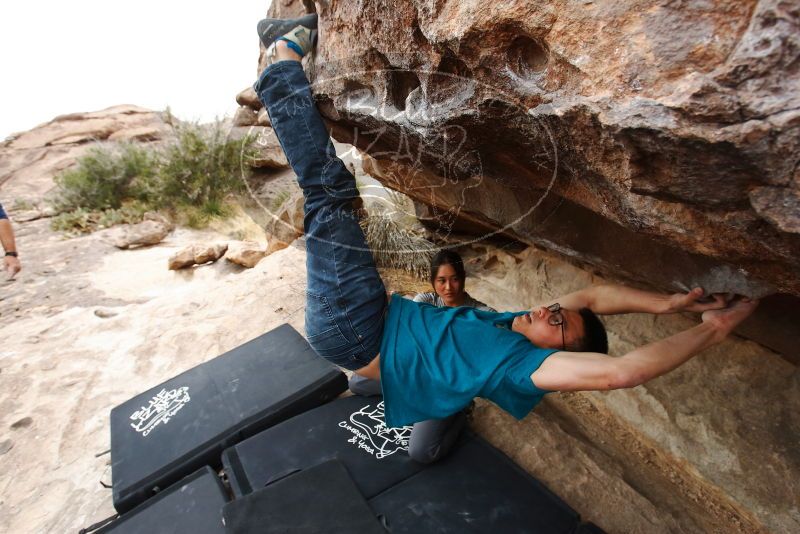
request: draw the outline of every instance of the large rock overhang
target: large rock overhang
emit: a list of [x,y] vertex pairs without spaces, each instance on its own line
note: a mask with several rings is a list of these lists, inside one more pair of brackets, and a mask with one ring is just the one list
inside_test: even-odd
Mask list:
[[630,4],[595,2],[570,11],[556,2],[408,2],[366,1],[320,3],[322,45],[308,67],[314,93],[335,137],[370,154],[373,173],[388,186],[403,191],[420,203],[440,231],[470,228],[480,236],[498,234],[551,249],[613,276],[672,291],[700,285],[712,291],[729,291],[767,298],[761,312],[741,331],[796,360],[794,325],[800,317],[800,108],[800,13],[778,2],[717,2],[712,6],[674,9],[652,2]]

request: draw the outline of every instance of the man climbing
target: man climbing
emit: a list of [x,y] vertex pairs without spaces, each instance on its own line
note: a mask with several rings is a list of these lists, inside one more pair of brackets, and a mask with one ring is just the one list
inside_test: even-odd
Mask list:
[[[758,304],[742,297],[728,303],[720,296],[701,304],[702,290],[667,296],[616,286],[586,288],[525,312],[497,313],[464,307],[436,307],[393,296],[387,306],[386,292],[351,204],[358,194],[354,177],[338,157],[314,102],[300,61],[311,49],[317,38],[317,18],[314,14],[291,20],[265,19],[258,24],[259,37],[267,49],[268,64],[254,87],[269,114],[273,127],[305,197],[304,220],[307,255],[307,280],[306,331],[309,343],[319,355],[362,376],[382,380],[387,426],[401,426],[427,419],[442,419],[463,409],[476,396],[487,398],[518,418],[523,417],[550,391],[604,390],[633,387],[673,370],[704,349],[722,341]],[[596,315],[636,312],[669,313],[684,311],[703,312],[701,324],[618,357],[608,357],[606,331]]]

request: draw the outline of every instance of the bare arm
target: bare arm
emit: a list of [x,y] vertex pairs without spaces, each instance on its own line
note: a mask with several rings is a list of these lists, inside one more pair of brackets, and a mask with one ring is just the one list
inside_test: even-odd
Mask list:
[[[6,218],[2,218],[0,221],[0,243],[2,245],[5,252],[17,252],[13,230],[10,221]],[[4,265],[9,279],[13,278],[21,269],[21,265],[19,260],[17,257],[9,256],[4,256]]]
[[6,218],[2,218],[0,221],[0,241],[5,252],[16,251],[15,239],[12,227],[10,221]]
[[599,285],[580,290],[561,297],[557,301],[565,308],[573,310],[588,308],[598,315],[608,315],[630,313],[645,313],[662,314],[683,311],[702,312],[708,310],[723,308],[726,303],[723,295],[714,295],[712,301],[707,303],[696,302],[704,296],[702,288],[696,288],[686,294],[678,293],[670,295],[644,291],[619,285]]
[[752,313],[758,302],[741,299],[722,310],[707,311],[703,315],[703,322],[694,327],[659,341],[638,348],[618,358],[596,353],[557,352],[547,358],[530,377],[535,385],[543,389],[556,391],[607,390],[634,387],[671,371],[705,349],[721,341],[743,320]]

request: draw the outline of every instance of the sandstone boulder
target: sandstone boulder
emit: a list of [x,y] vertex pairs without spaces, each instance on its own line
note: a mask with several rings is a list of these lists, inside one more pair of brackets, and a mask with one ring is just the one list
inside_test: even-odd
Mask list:
[[168,259],[168,270],[177,270],[189,267],[195,264],[194,245],[190,245],[183,248],[172,254]]
[[249,166],[257,168],[280,169],[288,167],[289,164],[273,130],[269,127],[257,126],[252,126],[248,127],[232,127],[230,134],[230,139],[240,139],[247,135],[254,137],[254,146],[257,150],[257,154],[255,158],[249,162]]
[[265,226],[265,231],[270,237],[269,247],[267,252],[268,254],[286,247],[304,234],[304,226],[303,222],[304,210],[304,198],[302,192],[298,189],[291,194],[277,209]]
[[233,119],[233,125],[235,126],[242,127],[256,125],[258,122],[258,114],[251,108],[244,106],[240,106],[235,113]]
[[271,127],[271,121],[268,114],[267,109],[263,108],[257,112],[257,124],[261,126],[266,126]]
[[257,94],[251,85],[236,95],[236,101],[240,106],[244,106],[249,108],[255,111],[257,111],[263,107],[259,99]]
[[[108,141],[130,141],[145,142],[158,141],[163,139],[166,133],[163,125],[157,124],[152,125],[147,125],[121,130],[111,133],[108,137]],[[79,137],[78,142],[84,140]]]
[[776,0],[747,4],[730,0],[684,8],[652,1],[625,8],[613,3],[587,2],[564,8],[554,3],[519,0],[489,4],[475,0],[432,4],[419,0],[394,3],[388,20],[384,1],[370,0],[359,3],[320,3],[320,32],[327,38],[313,65],[313,89],[338,141],[354,143],[375,157],[384,182],[443,214],[442,231],[460,221],[486,229],[478,235],[500,235],[557,250],[605,271],[674,291],[717,266],[737,275],[736,283],[753,296],[776,291],[800,297],[800,234],[796,233],[799,183],[795,178],[800,158],[800,71],[795,67],[800,47],[800,9]]
[[263,246],[256,242],[250,241],[231,241],[228,245],[224,258],[229,261],[247,268],[251,268],[258,264],[260,260],[266,256],[266,251]]
[[215,261],[222,257],[226,252],[228,247],[227,243],[216,243],[208,245],[197,245],[194,250],[195,256],[195,264],[202,264]]
[[218,260],[225,254],[228,248],[228,244],[220,242],[211,244],[195,244],[184,247],[169,257],[168,262],[168,269],[175,270],[186,268],[196,264],[200,265]]
[[150,211],[143,214],[143,220],[148,221],[153,221],[160,224],[164,225],[170,231],[174,230],[175,226],[174,222],[164,215],[158,212],[154,211]]
[[160,221],[150,220],[145,220],[140,223],[132,225],[123,225],[123,227],[114,230],[113,244],[118,248],[123,249],[139,246],[149,246],[157,244],[164,240],[171,230],[171,226]]

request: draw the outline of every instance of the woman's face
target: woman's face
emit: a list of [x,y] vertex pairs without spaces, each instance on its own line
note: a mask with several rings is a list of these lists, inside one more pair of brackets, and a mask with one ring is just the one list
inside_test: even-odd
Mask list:
[[433,283],[434,290],[442,299],[446,306],[458,306],[462,304],[464,292],[464,280],[457,274],[455,269],[450,264],[443,264],[438,267],[437,273]]

